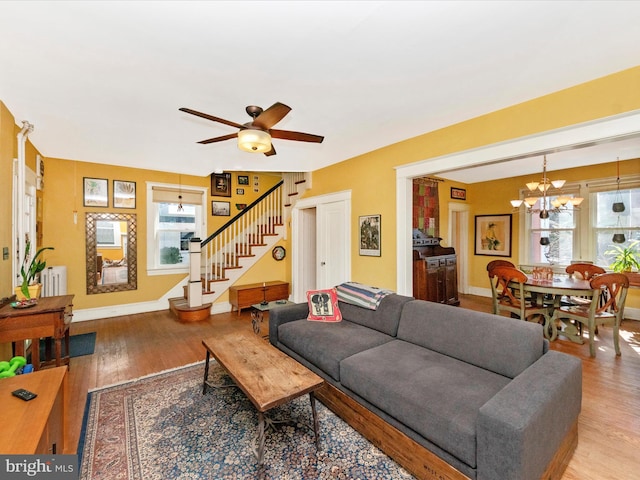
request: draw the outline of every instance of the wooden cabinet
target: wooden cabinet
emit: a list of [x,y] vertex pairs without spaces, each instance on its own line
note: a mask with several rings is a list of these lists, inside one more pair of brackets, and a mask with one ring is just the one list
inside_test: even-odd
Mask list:
[[[8,378],[0,380],[0,396],[3,402],[0,411],[0,454],[62,454],[64,449],[64,397],[67,367],[63,366]],[[24,401],[12,395],[11,392],[21,388],[37,393],[37,397],[29,401]]]
[[267,282],[243,285],[235,285],[229,288],[229,301],[232,306],[232,312],[235,307],[239,315],[242,309],[250,307],[253,304],[260,303],[266,300],[267,302],[271,301],[288,299],[289,295],[289,283],[281,281],[271,281]]
[[455,255],[441,255],[437,256],[414,259],[413,264],[413,295],[415,298],[434,302],[452,305],[459,305],[457,286],[457,263]]

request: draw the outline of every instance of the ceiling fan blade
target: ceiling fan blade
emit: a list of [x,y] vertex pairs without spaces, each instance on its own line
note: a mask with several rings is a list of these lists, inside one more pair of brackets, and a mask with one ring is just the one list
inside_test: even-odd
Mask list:
[[272,143],[271,145],[271,149],[263,154],[266,156],[269,156],[276,155],[276,151]]
[[322,143],[324,137],[322,136],[299,132],[283,130],[277,130],[273,129],[269,132],[273,139],[274,138],[289,140],[308,142],[317,143]]
[[264,130],[268,130],[282,119],[291,111],[290,107],[279,102],[277,102],[261,113],[253,120],[252,125]]
[[179,108],[180,111],[204,118],[213,121],[228,125],[233,127],[240,128],[246,128],[245,126],[240,124],[217,117],[204,113],[200,112],[187,108],[181,107],[183,108]]
[[196,142],[202,144],[207,144],[214,143],[238,137],[237,136],[237,133],[236,133],[225,135]]

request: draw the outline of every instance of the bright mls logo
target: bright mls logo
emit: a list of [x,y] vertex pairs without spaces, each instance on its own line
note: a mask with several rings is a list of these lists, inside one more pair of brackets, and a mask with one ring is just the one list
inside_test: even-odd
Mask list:
[[54,480],[78,480],[78,455],[3,455],[0,458],[0,478],[8,480],[31,479]]

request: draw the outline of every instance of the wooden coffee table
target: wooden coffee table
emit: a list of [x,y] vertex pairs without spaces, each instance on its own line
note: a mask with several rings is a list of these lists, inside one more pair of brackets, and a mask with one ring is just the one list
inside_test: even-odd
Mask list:
[[259,466],[263,464],[265,436],[265,412],[308,393],[312,411],[316,448],[320,450],[318,431],[319,427],[315,404],[314,392],[324,384],[323,379],[287,355],[257,336],[248,331],[228,334],[203,340],[202,342],[206,350],[206,358],[203,387],[203,394],[205,394],[207,386],[213,386],[208,381],[210,354],[214,357],[253,404],[258,412],[258,426],[256,454]]

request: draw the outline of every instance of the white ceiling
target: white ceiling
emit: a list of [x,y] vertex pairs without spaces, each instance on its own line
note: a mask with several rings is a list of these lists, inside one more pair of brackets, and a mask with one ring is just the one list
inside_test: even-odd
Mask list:
[[[25,119],[36,126],[30,138],[44,156],[206,176],[214,170],[285,171],[313,170],[430,131],[638,65],[640,49],[640,1],[495,1],[284,2],[214,1],[72,2],[0,1],[0,96],[19,123]],[[233,128],[179,112],[178,107],[187,107],[243,124],[249,120],[244,107],[253,104],[266,108],[279,100],[293,109],[275,128],[325,135],[322,145],[274,139],[277,155],[270,157],[238,151],[234,140],[202,146],[195,141],[235,132]],[[607,143],[597,155],[609,160],[627,155]],[[502,164],[500,175],[528,173]],[[632,140],[630,156],[640,156],[640,141]],[[483,176],[476,171],[458,179],[471,182]]]

